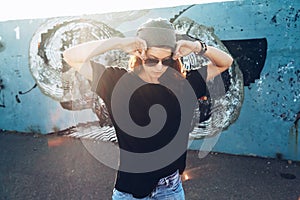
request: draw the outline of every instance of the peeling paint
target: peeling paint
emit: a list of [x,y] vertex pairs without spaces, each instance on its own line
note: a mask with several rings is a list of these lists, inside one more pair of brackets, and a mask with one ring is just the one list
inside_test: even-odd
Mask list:
[[300,110],[296,115],[295,120],[292,127],[291,126],[290,133],[290,145],[294,145],[294,152],[296,153],[298,152],[299,136],[299,128],[300,114]]
[[[296,118],[294,122],[295,127],[298,127],[298,123],[300,119],[300,111],[299,111],[296,116]],[[297,132],[298,134],[298,129],[296,130]]]
[[5,104],[4,91],[3,91],[5,88],[3,81],[3,80],[0,76],[0,108],[3,107],[1,108],[5,108]]
[[297,28],[298,24],[297,24],[300,14],[300,10],[293,7],[294,6],[290,6],[286,9],[282,9],[282,8],[277,11],[273,16],[270,23],[276,25],[274,26],[279,26],[282,22],[282,24],[286,24],[286,27],[291,28]]
[[[287,63],[281,64],[277,67],[277,71],[272,71],[265,74],[258,80],[256,82],[257,84],[252,88],[257,90],[256,96],[253,100],[259,103],[265,104],[260,108],[268,113],[271,113],[274,118],[280,119],[284,121],[293,122],[295,118],[295,114],[299,108],[297,102],[300,102],[300,79],[299,66],[296,65],[294,60]],[[258,102],[259,99],[260,101],[266,94],[271,101],[271,105],[266,102]],[[270,84],[269,80],[276,80]],[[277,59],[280,60],[280,58]],[[288,92],[285,91],[288,90]]]
[[1,36],[0,38],[0,52],[4,51],[5,49],[5,45],[3,41],[1,41]]
[[27,132],[34,134],[41,134],[41,131],[40,126],[32,125],[30,127],[29,125],[26,129],[26,133]]

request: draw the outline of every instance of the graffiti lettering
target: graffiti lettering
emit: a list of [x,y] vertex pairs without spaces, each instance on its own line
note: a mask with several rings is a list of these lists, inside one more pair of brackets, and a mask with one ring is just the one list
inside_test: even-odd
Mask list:
[[33,89],[37,87],[37,84],[33,84],[35,85],[30,89],[29,90],[24,92],[21,91],[17,92],[21,95],[28,93],[33,90]]
[[27,91],[24,92],[20,91],[18,93],[19,95],[17,95],[15,95],[15,100],[16,98],[17,103],[21,103],[21,99],[20,101],[19,94],[20,95],[23,95],[28,93],[33,90],[33,89],[37,87],[37,84],[33,84],[35,85]]
[[17,102],[17,103],[21,103],[21,102],[18,95],[16,95],[15,98]]

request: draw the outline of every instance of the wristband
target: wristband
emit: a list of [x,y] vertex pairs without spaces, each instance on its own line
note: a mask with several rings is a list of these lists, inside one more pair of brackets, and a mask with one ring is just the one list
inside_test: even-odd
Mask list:
[[201,51],[199,52],[196,53],[202,55],[207,51],[207,47],[206,43],[201,40],[196,40],[200,43],[201,47]]

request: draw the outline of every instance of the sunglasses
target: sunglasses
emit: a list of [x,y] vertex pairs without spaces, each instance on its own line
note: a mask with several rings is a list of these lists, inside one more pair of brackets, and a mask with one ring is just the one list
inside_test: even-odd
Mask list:
[[174,62],[173,58],[171,57],[168,58],[166,58],[162,60],[158,59],[150,58],[148,58],[144,60],[145,65],[149,66],[150,67],[156,66],[161,60],[162,65],[167,66],[172,66]]

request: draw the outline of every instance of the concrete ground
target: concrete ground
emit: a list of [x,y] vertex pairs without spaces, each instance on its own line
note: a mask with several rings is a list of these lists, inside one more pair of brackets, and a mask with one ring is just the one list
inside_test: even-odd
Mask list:
[[[94,199],[101,200],[107,200],[111,197],[115,174],[115,170],[108,167],[100,162],[93,156],[87,150],[80,139],[51,135],[44,136],[40,135],[0,132],[0,200],[31,199],[52,200],[68,200],[72,199],[77,200],[90,200]],[[187,168],[183,179],[188,179],[183,182],[187,200],[298,200],[300,196],[300,162],[294,162],[291,163],[283,160],[240,156],[215,153],[211,153],[203,159],[199,159],[197,151],[188,151]]]

